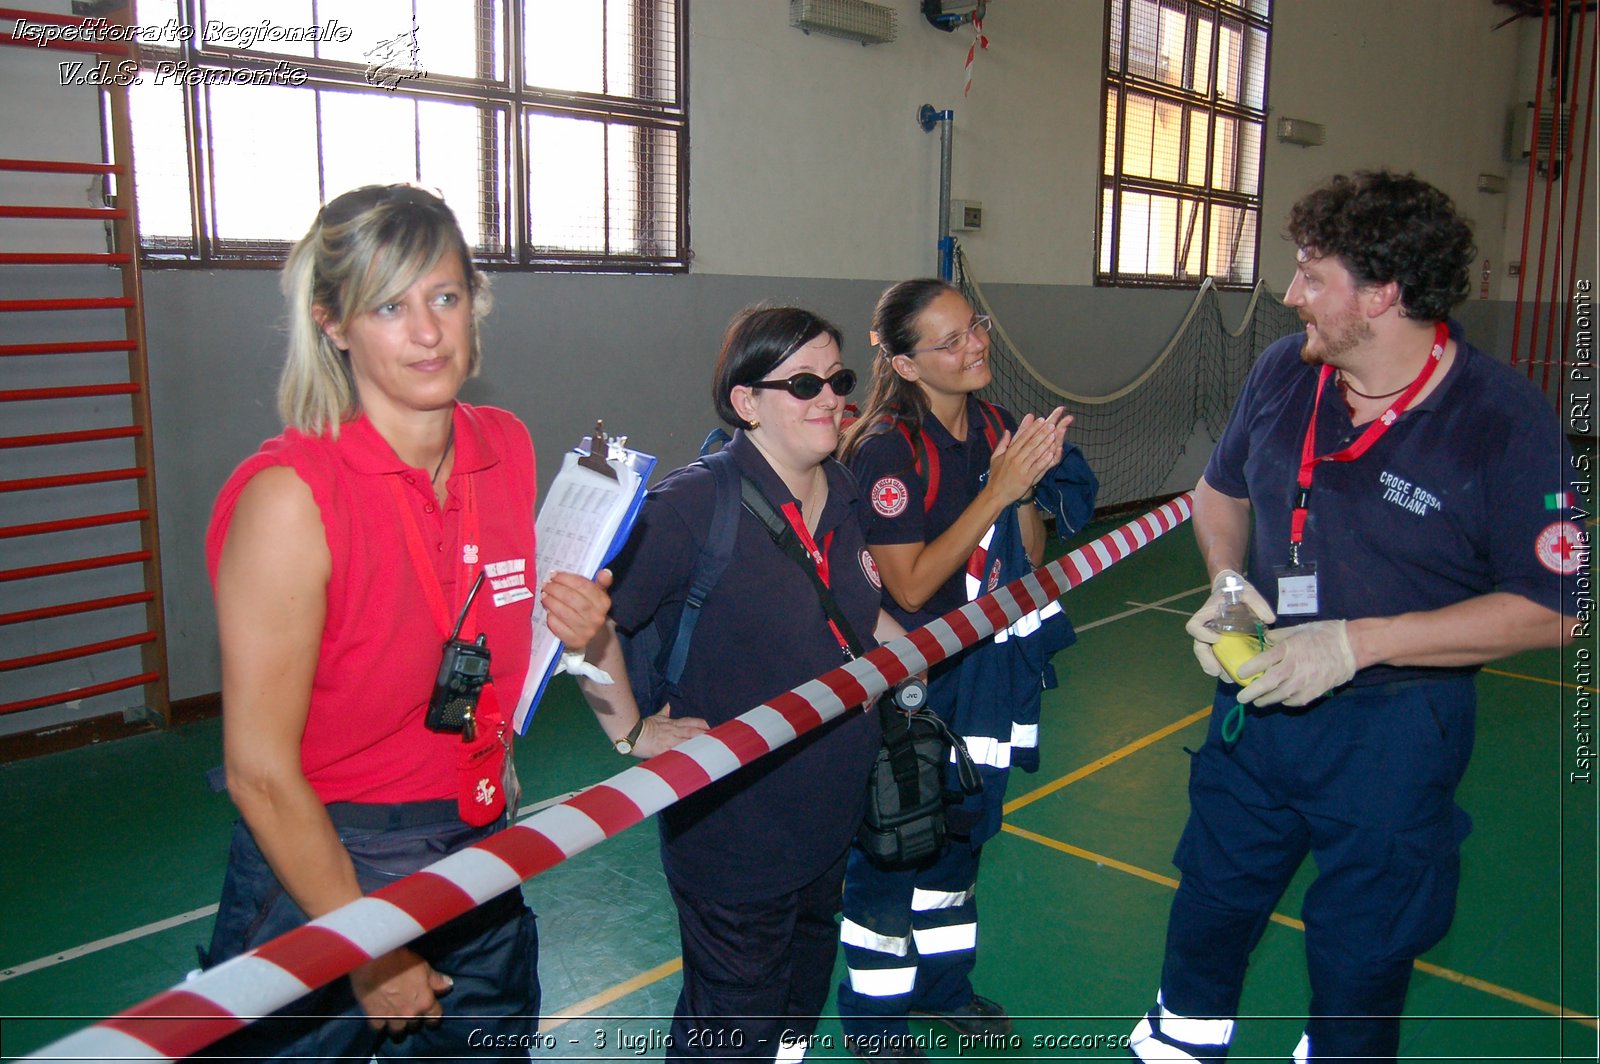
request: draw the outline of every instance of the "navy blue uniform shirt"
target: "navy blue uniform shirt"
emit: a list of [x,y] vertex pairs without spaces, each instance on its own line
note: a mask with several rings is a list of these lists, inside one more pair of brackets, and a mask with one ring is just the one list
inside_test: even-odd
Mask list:
[[[1363,456],[1351,462],[1319,462],[1314,477],[1301,560],[1316,563],[1319,613],[1313,617],[1282,618],[1280,625],[1316,619],[1353,619],[1436,609],[1494,591],[1514,593],[1569,615],[1576,613],[1578,546],[1585,541],[1568,493],[1576,469],[1550,402],[1524,377],[1465,342],[1452,321],[1457,354],[1440,385],[1420,404],[1404,412]],[[1205,471],[1205,480],[1221,494],[1250,500],[1254,522],[1249,555],[1249,580],[1276,606],[1276,567],[1288,564],[1290,522],[1303,438],[1312,413],[1320,367],[1302,363],[1303,333],[1274,342],[1255,364]],[[1361,435],[1330,376],[1318,413],[1315,454],[1340,451]],[[1357,675],[1357,685],[1472,670],[1374,666]]]
[[[967,396],[968,430],[966,440],[956,440],[936,417],[929,415],[922,426],[939,453],[939,485],[932,509],[925,511],[927,459],[922,476],[917,473],[911,444],[897,428],[888,428],[862,440],[850,463],[865,497],[867,543],[881,545],[933,542],[956,521],[980,490],[993,454],[984,429],[985,417],[975,396]],[[890,595],[884,595],[884,606],[909,632],[968,602],[965,567],[959,567],[918,612],[908,613]],[[1016,419],[1007,411],[996,406],[1006,430],[1015,431]]]
[[[877,713],[854,709],[661,812],[664,866],[671,881],[691,893],[732,901],[774,897],[812,881],[844,853],[858,826],[864,805],[868,774],[881,740]],[[703,607],[682,678],[684,697],[671,703],[674,717],[701,717],[714,727],[847,661],[828,624],[818,594],[801,567],[778,548],[757,518],[741,509],[733,558]],[[638,524],[616,565],[611,617],[628,633],[654,620],[665,634],[675,633],[697,552],[707,537],[716,495],[711,471],[692,464],[666,478],[648,495]],[[865,649],[873,647],[881,593],[863,538],[855,482],[844,467],[830,458],[825,464],[829,493],[814,536],[829,561],[830,590]],[[756,482],[776,508],[796,499],[741,430],[727,446],[741,472]]]

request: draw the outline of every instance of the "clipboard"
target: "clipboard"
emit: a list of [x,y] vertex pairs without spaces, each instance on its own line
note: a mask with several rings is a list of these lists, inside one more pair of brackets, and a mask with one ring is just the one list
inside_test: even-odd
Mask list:
[[541,594],[544,582],[555,571],[573,572],[591,579],[620,552],[638,516],[656,457],[625,447],[626,437],[607,437],[602,423],[597,421],[594,434],[567,453],[536,518],[536,572],[538,579],[531,621],[532,633],[528,673],[511,721],[518,735],[525,734],[535,709],[557,667],[563,645],[549,629]]

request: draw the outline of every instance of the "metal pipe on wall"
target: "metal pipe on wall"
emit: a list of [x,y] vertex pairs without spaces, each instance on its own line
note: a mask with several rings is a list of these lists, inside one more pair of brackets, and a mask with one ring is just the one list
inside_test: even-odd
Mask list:
[[918,122],[924,132],[931,132],[936,124],[940,126],[941,144],[937,238],[938,269],[940,278],[948,282],[954,279],[954,241],[950,231],[951,176],[953,151],[953,110],[936,111],[931,104],[925,104],[919,109]]

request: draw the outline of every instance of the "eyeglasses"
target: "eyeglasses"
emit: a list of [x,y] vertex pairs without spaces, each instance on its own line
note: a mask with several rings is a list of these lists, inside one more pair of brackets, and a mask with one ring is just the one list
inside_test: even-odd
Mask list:
[[980,331],[987,336],[991,329],[991,315],[976,315],[968,326],[950,339],[943,343],[910,351],[910,355],[933,352],[953,353],[964,348]]
[[848,369],[842,369],[826,378],[805,371],[786,379],[756,381],[749,386],[753,389],[774,389],[788,392],[798,399],[809,401],[819,396],[825,383],[839,397],[847,396],[853,391],[857,380],[856,374]]

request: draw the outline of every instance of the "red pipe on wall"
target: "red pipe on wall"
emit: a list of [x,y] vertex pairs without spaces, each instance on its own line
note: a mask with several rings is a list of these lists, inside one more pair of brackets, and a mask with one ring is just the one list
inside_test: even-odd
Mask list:
[[[1537,133],[1542,104],[1544,71],[1547,53],[1547,37],[1549,22],[1549,0],[1543,0],[1539,50],[1536,73],[1532,127],[1532,143],[1528,164],[1516,302],[1510,364],[1517,366],[1521,335],[1520,331],[1524,302],[1524,292],[1527,275],[1528,253],[1539,145]],[[1527,376],[1532,377],[1532,353]]]

